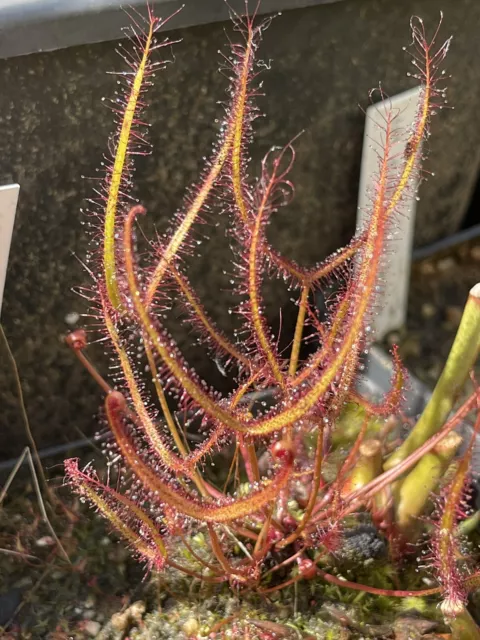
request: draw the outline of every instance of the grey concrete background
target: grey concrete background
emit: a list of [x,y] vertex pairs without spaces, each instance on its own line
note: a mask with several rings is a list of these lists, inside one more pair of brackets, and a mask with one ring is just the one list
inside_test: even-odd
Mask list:
[[[76,45],[103,42],[118,38],[119,31],[130,23],[125,8],[146,14],[146,0],[130,0],[125,3],[118,0],[0,0],[0,59],[42,51],[49,51]],[[230,9],[241,12],[245,6],[245,0],[228,0],[228,6],[226,0],[150,0],[150,6],[155,7],[156,14],[165,18],[182,8],[179,14],[165,25],[165,30],[182,28],[202,24],[206,24],[229,19]],[[341,0],[262,0],[259,11],[263,13],[336,2]],[[258,0],[250,0],[250,6],[254,7]]]
[[[265,35],[262,56],[273,60],[272,69],[264,78],[267,98],[260,100],[267,117],[257,122],[252,171],[257,171],[260,158],[272,144],[284,144],[303,128],[307,131],[296,143],[297,159],[293,174],[297,195],[288,210],[281,210],[268,231],[273,245],[307,265],[346,243],[354,230],[364,116],[358,106],[368,104],[368,90],[380,81],[391,95],[413,85],[405,75],[410,66],[401,46],[409,43],[409,17],[419,13],[430,30],[436,28],[441,8],[445,14],[442,36],[455,35],[445,68],[454,76],[449,82],[449,101],[456,109],[443,111],[433,120],[428,167],[436,176],[423,185],[417,216],[415,243],[418,247],[458,230],[478,173],[480,139],[478,29],[480,25],[480,4],[475,0],[347,0],[341,3],[288,11],[275,20]],[[104,73],[123,66],[110,42],[0,61],[0,78],[3,89],[0,99],[0,183],[19,181],[21,191],[6,287],[2,320],[20,369],[31,425],[39,446],[77,439],[79,431],[91,434],[97,426],[95,418],[101,395],[61,342],[67,313],[82,311],[82,302],[69,288],[88,281],[72,251],[83,257],[87,247],[79,211],[93,184],[80,178],[81,174],[95,176],[114,118],[100,101],[115,91],[115,78]],[[180,204],[184,188],[195,179],[215,137],[214,119],[222,112],[216,101],[224,98],[225,80],[217,71],[218,49],[225,43],[224,24],[214,24],[179,31],[184,43],[175,47],[176,62],[157,78],[157,85],[150,93],[148,110],[154,154],[138,163],[137,193],[160,228]],[[228,329],[228,279],[221,271],[228,268],[229,253],[222,226],[212,228],[208,255],[194,260],[189,273],[214,316]],[[17,456],[25,443],[11,369],[0,346],[0,457]],[[222,385],[221,375],[183,333],[180,338],[186,354],[208,380]],[[288,298],[269,296],[272,310]],[[290,313],[286,308],[283,320],[288,327]]]

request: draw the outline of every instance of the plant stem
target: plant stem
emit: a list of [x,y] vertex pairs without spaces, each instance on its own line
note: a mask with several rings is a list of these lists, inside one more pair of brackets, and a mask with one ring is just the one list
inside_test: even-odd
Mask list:
[[[390,485],[399,477],[407,471],[427,453],[433,449],[441,440],[464,420],[477,404],[480,396],[479,392],[472,394],[448,421],[441,430],[392,469],[385,471],[380,475],[375,478],[365,486],[345,496],[344,501],[347,506],[341,513],[339,517],[345,517],[359,508],[359,506],[374,496],[385,487]],[[328,507],[323,511],[319,512],[312,520],[312,525],[337,513],[336,509]]]
[[300,349],[301,345],[306,313],[308,302],[309,290],[309,286],[303,286],[302,289],[299,301],[299,306],[296,325],[289,366],[289,375],[293,377],[295,374],[297,369]]
[[[163,388],[160,382],[154,358],[150,346],[145,336],[144,345],[158,399],[162,409],[168,428],[181,455],[185,458],[189,453],[180,436],[166,399]],[[195,468],[192,476],[192,480],[201,494],[205,499],[210,497],[205,485],[202,477]]]
[[342,497],[353,491],[357,490],[366,485],[379,475],[382,467],[381,463],[382,459],[382,449],[381,442],[376,439],[371,439],[363,441],[359,448],[359,457],[341,490]]
[[311,488],[307,506],[304,513],[301,521],[295,531],[285,539],[277,546],[280,548],[284,548],[296,541],[309,523],[315,506],[322,478],[321,474],[323,459],[323,437],[324,435],[322,426],[319,426],[314,465],[314,470]]
[[461,435],[453,431],[445,437],[432,451],[424,455],[415,467],[400,484],[396,491],[395,518],[400,531],[410,537],[415,534],[419,517],[423,512],[427,503],[442,477],[446,471],[450,462],[455,454],[462,441]]
[[452,640],[480,640],[480,630],[468,611],[465,609],[455,617],[447,620],[452,632]]
[[420,418],[406,440],[388,459],[384,465],[385,470],[391,469],[422,445],[439,430],[452,410],[459,393],[470,371],[476,362],[480,348],[480,282],[471,289],[456,336],[445,366],[432,395]]

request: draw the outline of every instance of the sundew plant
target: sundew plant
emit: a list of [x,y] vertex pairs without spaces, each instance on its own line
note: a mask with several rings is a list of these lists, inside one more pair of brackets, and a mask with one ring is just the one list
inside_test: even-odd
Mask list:
[[[317,265],[308,268],[286,258],[268,243],[267,229],[277,210],[290,202],[294,191],[289,176],[295,157],[293,142],[270,149],[259,168],[249,166],[249,147],[253,137],[263,70],[257,56],[262,35],[270,22],[248,13],[233,16],[234,37],[221,63],[230,87],[216,144],[196,185],[190,188],[180,208],[171,216],[169,232],[148,241],[148,251],[138,251],[136,237],[146,210],[131,197],[134,155],[150,153],[142,114],[146,94],[156,72],[165,66],[161,55],[175,43],[157,38],[166,21],[155,16],[151,7],[146,20],[134,14],[129,45],[121,49],[125,67],[118,75],[125,91],[112,103],[117,125],[102,183],[91,205],[87,221],[93,238],[87,267],[93,283],[86,295],[91,302],[91,340],[102,340],[112,357],[112,383],[103,379],[86,356],[87,334],[82,328],[68,335],[67,342],[105,391],[105,414],[113,437],[107,450],[118,477],[114,485],[74,459],[65,461],[67,482],[123,535],[132,553],[152,571],[178,570],[205,583],[226,583],[236,590],[270,594],[302,580],[319,580],[349,589],[387,596],[436,595],[448,622],[473,630],[474,624],[466,609],[467,595],[479,582],[474,553],[464,554],[465,496],[469,481],[474,437],[460,449],[462,438],[455,429],[469,418],[479,428],[478,390],[459,396],[477,357],[480,343],[480,287],[472,288],[452,350],[429,404],[403,440],[398,437],[406,375],[394,348],[392,389],[379,404],[356,391],[362,356],[373,340],[373,319],[384,295],[382,277],[397,216],[406,199],[415,194],[422,174],[422,146],[429,133],[430,118],[445,102],[443,63],[451,41],[438,44],[438,29],[429,39],[421,19],[412,17],[410,54],[421,89],[416,115],[408,131],[408,144],[401,144],[396,114],[386,98],[380,105],[383,144],[378,150],[378,167],[365,223],[348,245]],[[228,233],[232,251],[233,293],[242,301],[235,307],[243,326],[235,336],[227,336],[209,316],[188,278],[188,267],[198,251],[198,229],[212,223],[219,213],[229,217]],[[334,566],[359,522],[375,528],[393,564],[422,551],[422,570],[435,583],[430,589],[385,588],[340,578]],[[188,324],[237,382],[234,391],[223,397],[197,376],[165,325],[176,300],[181,300]],[[288,353],[280,351],[266,314],[262,291],[273,277],[281,278],[297,295],[298,318]],[[328,319],[320,318],[313,303],[313,293],[340,274],[339,286],[328,304]],[[219,482],[211,472],[212,456],[220,457],[226,473]],[[317,346],[307,358],[299,358],[306,334]],[[272,403],[253,403],[252,393],[269,391]],[[195,443],[187,435],[193,427],[200,436]]]

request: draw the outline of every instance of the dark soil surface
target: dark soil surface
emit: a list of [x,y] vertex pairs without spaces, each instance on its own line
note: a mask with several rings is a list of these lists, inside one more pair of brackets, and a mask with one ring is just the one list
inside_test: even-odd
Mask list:
[[[5,639],[48,640],[79,639],[97,637],[102,626],[125,605],[139,597],[143,587],[144,570],[131,561],[129,551],[109,533],[103,521],[89,509],[70,496],[68,490],[56,489],[55,494],[63,500],[53,507],[51,502],[46,502],[48,517],[69,561],[56,543],[51,531],[42,520],[36,495],[27,473],[22,471],[13,482],[0,514],[0,637]],[[61,483],[61,466],[48,472],[52,487]]]
[[432,389],[440,374],[456,333],[469,290],[480,281],[480,238],[413,264],[406,329],[389,335],[389,344],[398,343],[403,361],[407,368]]

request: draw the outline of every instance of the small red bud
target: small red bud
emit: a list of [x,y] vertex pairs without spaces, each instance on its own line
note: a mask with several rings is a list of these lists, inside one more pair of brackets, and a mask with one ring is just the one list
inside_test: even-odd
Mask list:
[[105,403],[107,407],[107,410],[114,412],[124,411],[126,407],[126,402],[125,398],[122,393],[117,391],[113,391],[107,395],[105,399]]
[[273,457],[286,465],[290,465],[293,461],[293,452],[290,444],[285,441],[278,441],[274,443],[271,449]]
[[267,535],[267,542],[269,546],[273,546],[283,539],[283,535],[282,534],[279,530],[274,527],[270,527],[270,528]]
[[78,329],[68,334],[65,338],[65,341],[69,347],[75,350],[80,351],[86,348],[87,344],[87,340],[86,333],[84,329]]
[[286,531],[289,532],[293,531],[297,528],[298,524],[297,520],[292,516],[288,514],[284,518],[283,517],[281,522]]
[[298,558],[297,563],[299,570],[300,574],[306,579],[312,579],[316,576],[317,572],[315,563],[311,560],[307,558]]

